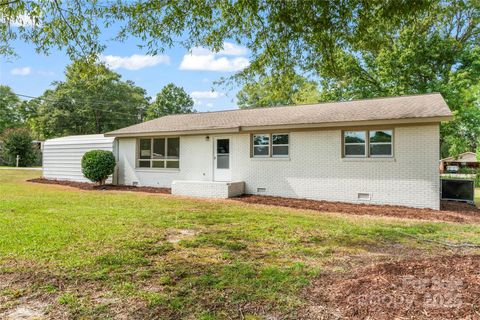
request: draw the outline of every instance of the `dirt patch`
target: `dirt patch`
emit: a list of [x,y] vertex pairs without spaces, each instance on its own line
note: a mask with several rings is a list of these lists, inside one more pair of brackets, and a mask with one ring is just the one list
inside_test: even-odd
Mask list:
[[169,233],[166,238],[166,241],[172,243],[177,243],[181,241],[181,240],[190,239],[199,233],[197,231],[188,229],[176,229],[174,230],[170,230]]
[[11,320],[31,320],[35,319],[36,320],[43,319],[46,315],[45,310],[48,306],[47,304],[39,302],[29,302],[16,307],[13,311],[5,313],[0,315],[2,319]]
[[66,181],[58,180],[53,180],[41,178],[26,180],[29,182],[47,184],[51,184],[67,186],[76,188],[84,190],[104,190],[127,191],[152,193],[171,194],[171,188],[142,187],[117,185],[108,184],[103,186],[100,186],[93,183],[81,182]]
[[379,264],[371,266],[350,274],[329,274],[321,276],[305,292],[310,307],[301,312],[303,319],[412,319],[480,319],[480,255],[453,255],[422,259],[413,259]]
[[400,206],[357,204],[300,199],[275,197],[271,196],[245,195],[237,198],[232,198],[233,200],[248,203],[278,206],[302,209],[314,210],[324,212],[337,212],[358,215],[391,216],[390,217],[406,218],[428,220],[435,220],[457,222],[471,222],[480,223],[480,209],[466,204],[449,202],[442,203],[442,207],[440,211],[429,209],[418,209]]

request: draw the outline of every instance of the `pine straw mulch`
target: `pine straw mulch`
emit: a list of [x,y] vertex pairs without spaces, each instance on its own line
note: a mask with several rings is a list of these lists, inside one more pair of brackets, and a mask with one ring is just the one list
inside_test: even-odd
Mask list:
[[42,178],[37,178],[33,179],[27,180],[29,182],[46,184],[50,184],[66,186],[72,187],[84,190],[102,190],[125,191],[144,192],[149,193],[153,193],[170,194],[172,189],[168,188],[146,187],[127,186],[125,185],[117,185],[107,184],[102,186],[92,183],[82,182],[78,182],[59,180],[54,180]]
[[298,318],[305,319],[480,319],[480,255],[461,255],[460,254],[423,259],[409,259],[401,261],[377,264],[349,274],[327,274],[319,277],[304,293],[310,306],[300,312]]
[[233,199],[241,202],[257,204],[278,206],[319,211],[324,212],[335,212],[359,215],[388,216],[392,217],[416,219],[444,221],[466,223],[480,223],[480,209],[470,205],[462,203],[448,202],[442,202],[442,207],[440,211],[429,209],[419,209],[401,206],[358,204],[301,199],[287,198],[269,196],[245,195]]

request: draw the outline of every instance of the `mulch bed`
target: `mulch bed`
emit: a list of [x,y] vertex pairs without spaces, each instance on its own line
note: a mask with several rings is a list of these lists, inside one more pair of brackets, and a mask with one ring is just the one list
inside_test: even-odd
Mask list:
[[102,186],[96,184],[84,182],[78,182],[58,180],[53,180],[41,178],[37,178],[35,179],[26,180],[29,182],[39,183],[46,184],[52,184],[72,187],[84,190],[104,190],[125,191],[144,192],[149,193],[153,193],[170,194],[172,189],[168,188],[143,187],[116,185],[109,184]]
[[317,319],[320,312],[323,319],[336,318],[361,319],[480,319],[480,255],[453,255],[422,259],[413,259],[374,265],[350,274],[333,274],[320,276],[306,291],[305,295],[310,307],[304,310],[299,318],[310,319]]
[[319,211],[324,212],[336,212],[360,215],[388,216],[393,217],[418,219],[429,220],[436,220],[456,222],[475,222],[480,223],[480,209],[464,203],[448,202],[442,203],[442,207],[440,211],[429,209],[419,209],[400,206],[378,205],[358,204],[300,199],[275,197],[271,196],[246,195],[232,199],[247,203],[278,206]]

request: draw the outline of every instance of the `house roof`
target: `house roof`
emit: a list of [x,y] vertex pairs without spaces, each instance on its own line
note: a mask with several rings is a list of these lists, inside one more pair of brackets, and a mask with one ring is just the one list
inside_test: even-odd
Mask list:
[[106,136],[132,136],[162,134],[187,134],[217,132],[233,132],[284,128],[315,127],[333,127],[340,126],[397,123],[420,122],[438,122],[451,119],[451,112],[440,93],[383,98],[293,106],[272,107],[186,114],[164,116],[156,119],[107,133]]
[[441,161],[446,162],[461,162],[472,163],[476,163],[478,162],[477,158],[476,153],[472,152],[467,152],[460,154],[457,158],[453,157],[448,157],[441,160]]

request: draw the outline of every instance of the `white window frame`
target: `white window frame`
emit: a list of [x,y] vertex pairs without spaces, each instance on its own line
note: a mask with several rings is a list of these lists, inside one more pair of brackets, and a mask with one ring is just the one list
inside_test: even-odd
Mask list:
[[[136,167],[138,169],[166,170],[176,170],[176,171],[180,170],[180,137],[176,136],[170,137],[146,137],[138,138],[137,141]],[[178,159],[172,159],[168,157],[168,139],[179,139],[179,154]],[[153,158],[154,144],[155,139],[165,139],[164,148],[164,159],[157,159]],[[150,159],[141,159],[140,157],[141,149],[140,140],[150,140]],[[167,165],[168,162],[178,162],[178,168],[168,168]],[[164,167],[153,167],[153,162],[160,162],[160,161],[164,163]],[[145,162],[149,161],[150,165],[149,167],[140,167],[140,161]]]
[[[343,158],[393,158],[394,154],[394,136],[395,130],[392,128],[379,129],[378,127],[373,129],[361,130],[346,130],[342,131],[342,141],[343,147],[342,154]],[[370,133],[376,131],[391,131],[391,142],[370,142]],[[365,143],[345,143],[345,134],[348,132],[365,132]],[[376,145],[380,145],[385,144],[383,145],[391,144],[391,151],[390,155],[372,155],[370,151],[370,144]],[[346,145],[361,145],[365,144],[365,155],[346,155]]]
[[[368,142],[368,130],[346,130],[342,132],[343,146],[343,154],[345,158],[364,158],[368,157],[368,146],[367,148]],[[345,141],[346,133],[348,133],[349,132],[361,132],[365,133],[365,139],[364,143],[346,143]],[[364,145],[364,155],[347,155],[346,149],[347,145]]]
[[[252,142],[251,157],[254,158],[289,158],[290,156],[290,134],[288,133],[255,133],[257,134],[252,134]],[[275,135],[287,135],[288,137],[288,144],[273,144],[273,136]],[[273,155],[273,146],[287,146],[288,148],[288,154],[286,155]],[[255,136],[268,136],[269,140],[269,144],[267,145],[255,145]],[[267,147],[268,151],[268,155],[255,155],[255,147]]]
[[[368,153],[369,157],[376,158],[389,158],[393,157],[393,150],[394,144],[393,140],[394,138],[393,129],[377,129],[375,130],[369,130],[368,133]],[[390,131],[391,133],[391,141],[389,142],[370,142],[370,133],[377,131]],[[370,146],[373,145],[391,145],[391,151],[389,155],[373,155],[372,156]]]
[[[288,133],[273,133],[270,135],[271,153],[270,151],[271,157],[278,158],[288,158],[290,155],[290,137]],[[273,144],[273,136],[275,135],[286,135],[288,138],[288,144]],[[288,148],[288,152],[287,155],[274,155],[273,152],[273,147],[276,146],[280,147],[285,146]]]
[[[271,156],[271,152],[270,148],[271,142],[271,135],[269,134],[264,134],[260,133],[258,134],[253,134],[252,137],[252,157],[259,158],[267,158]],[[255,142],[255,137],[257,136],[268,136],[269,140],[269,141],[268,145],[256,145]],[[255,147],[266,147],[268,151],[268,154],[266,155],[255,155]]]

